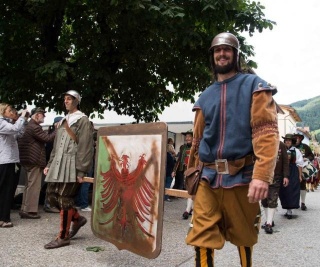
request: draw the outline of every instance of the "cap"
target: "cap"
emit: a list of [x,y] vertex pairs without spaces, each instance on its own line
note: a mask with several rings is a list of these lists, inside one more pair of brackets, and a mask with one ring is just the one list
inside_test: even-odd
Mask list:
[[39,107],[36,107],[32,109],[31,112],[31,116],[37,113],[40,113],[45,114],[46,112],[43,108]]

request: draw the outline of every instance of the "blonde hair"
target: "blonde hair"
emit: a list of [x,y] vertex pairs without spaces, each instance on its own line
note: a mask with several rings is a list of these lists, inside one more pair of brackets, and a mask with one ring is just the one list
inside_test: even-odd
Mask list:
[[172,144],[167,144],[167,151],[172,154],[175,155],[176,153]]
[[10,105],[6,103],[0,103],[0,115],[3,116],[6,110]]

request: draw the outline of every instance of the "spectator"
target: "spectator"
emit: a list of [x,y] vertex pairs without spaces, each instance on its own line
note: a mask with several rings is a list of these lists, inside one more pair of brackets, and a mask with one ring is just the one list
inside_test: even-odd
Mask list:
[[[91,211],[91,209],[89,206],[89,190],[92,183],[86,182],[82,182],[84,183],[81,183],[79,192],[76,198],[76,202],[77,208],[78,208],[82,211]],[[92,122],[90,122],[92,127],[93,135],[93,142],[94,150],[92,162],[92,166],[90,171],[88,174],[88,176],[93,178],[94,176],[95,158],[94,160],[95,155],[96,141],[96,135],[95,133],[96,131]]]
[[184,171],[185,171],[187,167],[192,141],[193,133],[191,130],[189,131],[181,133],[185,136],[185,144],[181,145],[179,151],[178,158],[176,162],[172,173],[172,177],[175,178],[175,183],[173,188],[181,190],[184,189]]
[[[46,193],[46,191],[47,183],[45,183],[42,188],[42,192],[44,192],[45,197],[44,201],[44,205],[43,208],[45,212],[52,213],[60,213],[59,209],[58,209],[55,207],[51,207],[47,200]],[[62,116],[58,116],[54,118],[53,124],[49,127],[48,132],[49,134],[55,131],[58,126],[59,122],[64,118]],[[53,140],[51,141],[46,143],[45,147],[46,153],[46,163],[48,163],[53,146]]]
[[168,138],[167,147],[168,152],[172,154],[171,155],[173,156],[174,160],[177,155],[175,151],[174,144],[174,142],[172,138]]
[[[11,209],[15,209],[16,210],[20,209],[22,200],[21,201],[18,206],[17,202],[16,204],[15,201],[16,192],[19,182],[21,170],[21,166],[20,162],[15,164],[15,173],[14,184],[15,182],[13,193],[13,200]],[[12,108],[12,112],[13,116],[11,120],[10,118],[10,122],[13,124],[17,121],[20,116],[15,108]],[[22,134],[18,134],[17,136],[16,134],[17,140],[19,136],[20,138]],[[26,124],[27,126],[27,123]]]
[[[165,186],[165,188],[170,188],[172,183],[173,178],[171,176],[175,162],[174,163],[174,158],[172,154],[169,150],[169,148],[167,145],[167,154],[166,169]],[[165,195],[164,200],[170,202],[171,202],[171,198],[170,200],[169,195]]]
[[28,111],[24,110],[21,115],[14,124],[10,123],[10,120],[14,118],[11,105],[4,103],[0,103],[0,148],[1,146],[0,155],[0,227],[4,228],[13,227],[10,216],[10,211],[13,201],[13,196],[16,184],[15,181],[15,168],[17,163],[19,163],[19,155],[18,144],[16,139],[16,135],[22,133],[25,127],[28,115]]
[[38,213],[39,200],[43,170],[46,165],[45,143],[54,140],[55,135],[55,131],[49,134],[42,129],[41,125],[44,121],[46,111],[43,108],[37,107],[31,110],[31,118],[22,137],[18,141],[19,145],[20,161],[26,173],[26,178],[21,209],[19,214],[22,219],[38,219],[41,217]]

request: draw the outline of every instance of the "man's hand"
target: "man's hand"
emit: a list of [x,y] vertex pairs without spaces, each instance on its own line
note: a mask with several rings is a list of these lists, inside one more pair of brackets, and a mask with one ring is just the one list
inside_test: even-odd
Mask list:
[[47,174],[49,170],[48,166],[47,168],[46,166],[43,171],[44,175],[48,175]]
[[285,177],[283,180],[283,186],[286,187],[289,185],[289,179]]
[[261,180],[256,179],[252,179],[252,180],[249,185],[248,195],[247,195],[249,199],[249,203],[255,203],[267,197],[268,191],[269,183],[266,182]]
[[77,176],[77,179],[78,183],[83,183],[83,177]]

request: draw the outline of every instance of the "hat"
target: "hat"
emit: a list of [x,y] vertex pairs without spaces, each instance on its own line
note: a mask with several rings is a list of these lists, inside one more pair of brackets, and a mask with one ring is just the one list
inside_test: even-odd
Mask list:
[[283,139],[287,139],[296,140],[296,137],[292,134],[286,134],[285,137],[282,136]]
[[193,132],[192,129],[189,130],[185,132],[180,133],[184,135],[185,135],[189,134],[193,136]]
[[62,116],[57,116],[59,117],[55,117],[54,120],[53,124],[60,122],[63,118]]
[[295,138],[300,137],[301,138],[301,142],[304,138],[304,135],[299,133],[294,133],[294,136]]
[[45,114],[46,112],[43,108],[37,107],[36,107],[32,109],[31,112],[31,116],[37,113],[40,113]]

